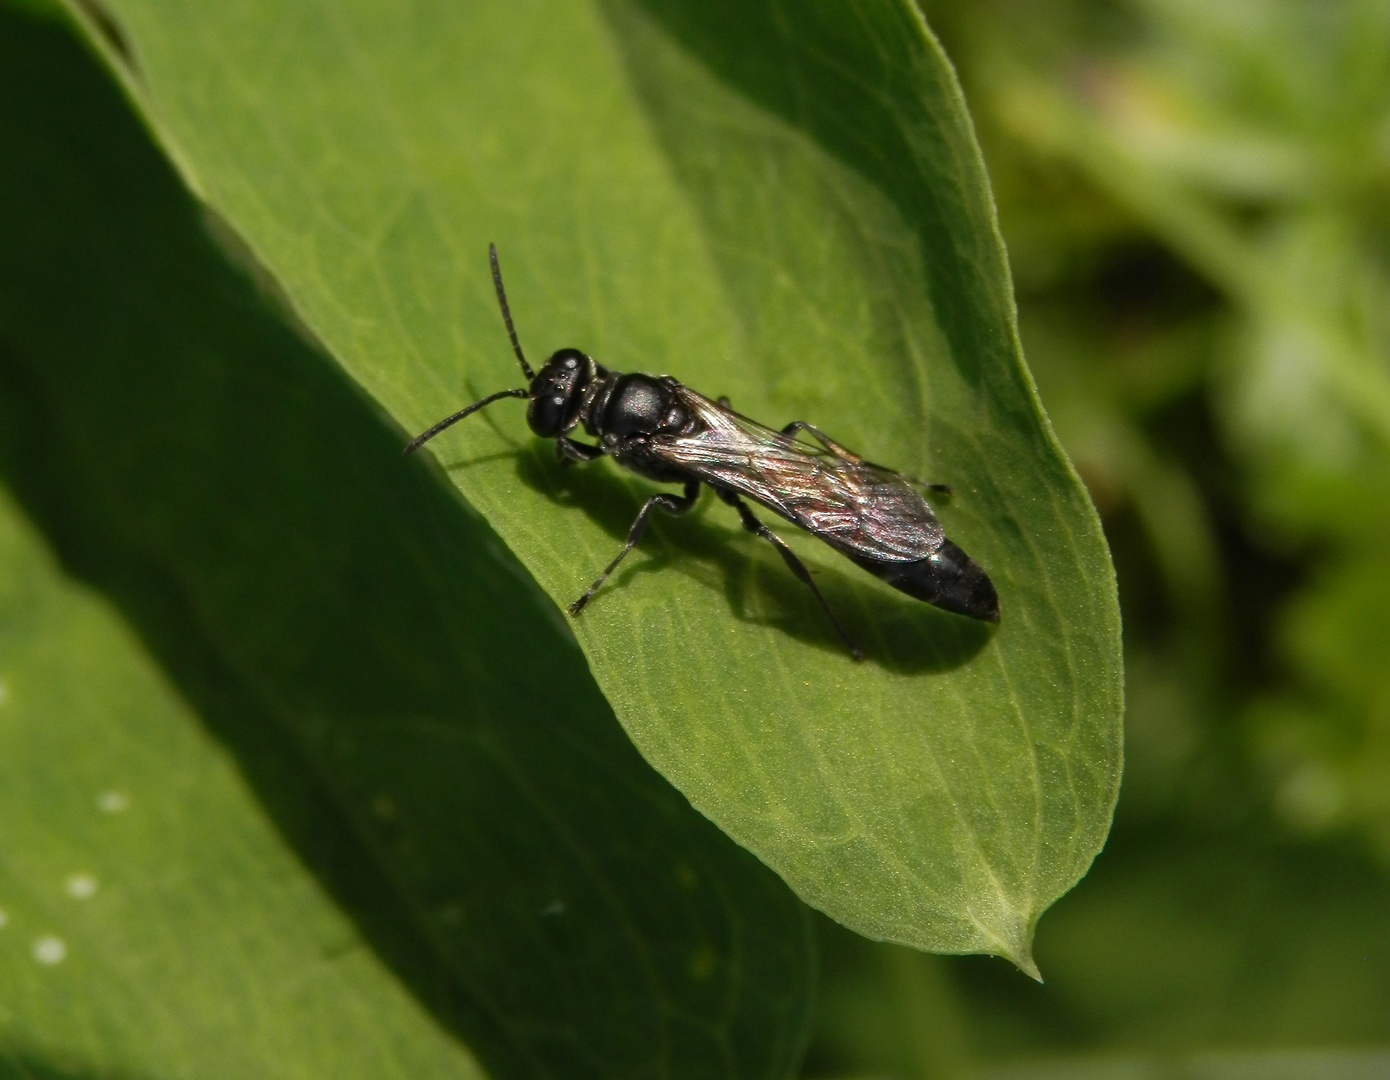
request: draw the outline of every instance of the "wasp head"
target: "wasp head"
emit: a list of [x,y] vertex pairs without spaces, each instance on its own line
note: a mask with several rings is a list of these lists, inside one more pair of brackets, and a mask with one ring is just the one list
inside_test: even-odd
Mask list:
[[578,421],[585,390],[594,376],[594,365],[591,359],[577,349],[567,348],[553,353],[532,381],[529,390],[530,397],[527,414],[528,423],[534,433],[542,437],[554,438],[574,427]]

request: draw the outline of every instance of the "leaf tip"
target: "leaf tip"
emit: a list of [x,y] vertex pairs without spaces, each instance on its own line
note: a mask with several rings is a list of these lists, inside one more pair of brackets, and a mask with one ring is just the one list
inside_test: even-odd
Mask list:
[[1045,983],[1041,973],[1031,953],[1031,948],[1022,955],[1008,958],[1024,973],[1040,984]]
[[1040,983],[1044,981],[1032,953],[1034,928],[1036,923],[1036,916],[1029,918],[1020,918],[1007,928],[997,928],[1002,931],[996,942],[997,948],[990,950],[1011,962],[1022,972]]

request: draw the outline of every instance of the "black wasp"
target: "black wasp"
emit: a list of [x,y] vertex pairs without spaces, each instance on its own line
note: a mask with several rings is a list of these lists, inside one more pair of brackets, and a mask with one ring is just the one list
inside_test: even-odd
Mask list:
[[[670,377],[611,372],[574,347],[556,350],[537,374],[525,359],[509,312],[495,247],[489,246],[492,274],[507,333],[529,386],[497,392],[438,422],[413,440],[403,451],[410,454],[447,427],[502,398],[528,398],[527,420],[535,435],[555,439],[559,459],[587,463],[607,454],[624,467],[657,482],[684,484],[684,495],[663,493],[650,496],[639,511],[620,552],[568,611],[576,617],[642,536],[654,508],[679,516],[693,508],[703,483],[737,511],[744,528],[772,543],[794,575],[809,587],[855,659],[863,659],[797,555],[748,508],[744,496],[810,532],[865,569],[906,594],[946,610],[989,622],[999,622],[998,596],[987,574],[959,547],[946,538],[937,517],[913,481],[892,470],[863,460],[804,421],[794,421],[778,432],[733,411],[725,398],[715,403]],[[597,445],[575,441],[568,435],[581,423]],[[797,439],[804,431],[818,446]],[[943,485],[922,485],[936,491],[950,491]]]

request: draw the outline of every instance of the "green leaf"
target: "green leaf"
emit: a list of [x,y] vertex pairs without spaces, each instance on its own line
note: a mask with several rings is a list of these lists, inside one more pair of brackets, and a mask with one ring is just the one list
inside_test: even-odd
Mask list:
[[[773,424],[808,418],[871,458],[958,489],[941,511],[948,533],[985,566],[1000,589],[1004,618],[997,631],[906,600],[803,536],[788,536],[871,659],[853,665],[807,594],[767,545],[741,533],[722,506],[657,528],[574,626],[593,673],[639,750],[703,812],[782,875],[803,898],[862,933],[938,950],[999,952],[1030,970],[1029,942],[1036,917],[1083,873],[1104,839],[1120,775],[1121,666],[1114,578],[1094,511],[1046,424],[1018,349],[1007,269],[978,151],[949,65],[910,4],[878,0],[831,6],[715,3],[342,3],[325,7],[120,0],[110,4],[109,60],[187,181],[234,227],[342,367],[409,432],[518,378],[495,312],[484,252],[497,241],[522,339],[534,356],[575,344],[616,369],[668,372]],[[574,599],[614,555],[648,485],[604,465],[563,472],[527,433],[516,406],[499,405],[434,444],[452,479],[556,602]]]
[[[16,1051],[18,1068],[53,1074],[74,1061],[89,1076],[232,1076],[475,1076],[464,1044],[497,1077],[787,1076],[806,1037],[814,959],[804,908],[778,878],[713,827],[639,757],[591,679],[563,621],[485,524],[426,470],[401,464],[399,439],[335,368],[266,310],[252,283],[227,265],[195,207],[104,76],[61,27],[32,24],[0,6],[0,475],[70,567],[115,600],[140,642],[86,589],[59,575],[4,508],[0,525],[0,904],[10,920],[0,932],[0,1049]],[[50,933],[68,945],[62,963],[37,964],[30,951]],[[69,896],[74,874],[96,879],[93,896]],[[113,790],[129,810],[104,817]]]
[[26,1077],[75,1062],[77,1076],[191,1076],[190,1062],[215,1061],[228,1076],[482,1077],[466,1051],[446,1037],[373,952],[362,949],[353,924],[328,900],[269,823],[226,753],[213,741],[109,604],[60,572],[6,495],[0,494],[0,783],[6,811],[0,824],[0,978],[6,990],[0,1022],[0,1075]]

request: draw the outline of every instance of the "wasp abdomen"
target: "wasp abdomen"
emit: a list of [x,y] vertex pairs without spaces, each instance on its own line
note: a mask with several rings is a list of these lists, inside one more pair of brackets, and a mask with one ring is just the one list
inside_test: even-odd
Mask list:
[[1000,617],[999,601],[995,588],[987,575],[960,547],[949,540],[943,540],[936,552],[928,558],[912,562],[892,562],[875,560],[850,554],[852,560],[888,584],[913,597],[948,611],[996,624]]

